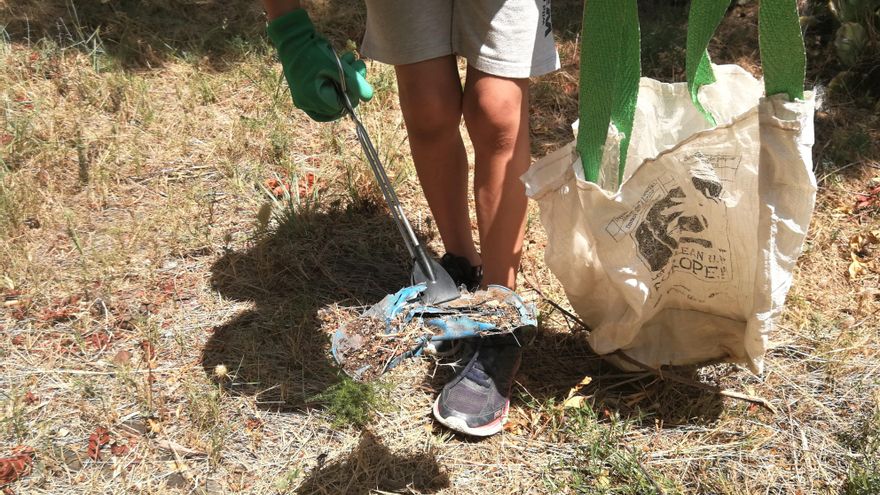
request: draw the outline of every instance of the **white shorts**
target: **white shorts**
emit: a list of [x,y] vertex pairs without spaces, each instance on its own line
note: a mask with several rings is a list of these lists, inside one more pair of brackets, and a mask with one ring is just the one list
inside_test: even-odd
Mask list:
[[471,66],[486,73],[502,77],[523,78],[549,73],[561,67],[552,32],[550,0],[366,0],[367,12],[366,32],[361,51],[365,56],[381,62],[396,65],[409,64],[452,54],[463,56]]

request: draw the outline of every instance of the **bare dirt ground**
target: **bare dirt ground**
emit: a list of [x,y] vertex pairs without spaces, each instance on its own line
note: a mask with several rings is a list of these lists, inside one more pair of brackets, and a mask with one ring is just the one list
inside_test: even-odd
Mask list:
[[[456,437],[431,420],[430,405],[450,373],[449,366],[426,358],[395,369],[380,384],[364,387],[345,380],[328,356],[329,336],[320,331],[322,310],[370,305],[408,282],[408,259],[347,122],[317,124],[294,109],[263,31],[263,16],[254,1],[0,1],[0,455],[0,490],[25,494],[110,493],[709,493],[742,494],[880,493],[880,264],[877,257],[880,228],[880,126],[876,102],[859,95],[833,95],[817,115],[815,159],[819,190],[817,208],[795,281],[761,378],[731,364],[673,371],[678,381],[647,373],[620,373],[588,350],[585,332],[546,300],[568,307],[562,289],[542,263],[545,238],[533,204],[520,283],[522,295],[541,306],[540,327],[530,335],[505,432],[482,441]],[[577,111],[577,33],[582,2],[557,0],[553,12],[564,70],[532,82],[533,158],[567,143]],[[376,97],[361,112],[415,225],[436,252],[442,252],[410,160],[391,68],[368,64]],[[685,4],[642,1],[643,72],[666,82],[683,80]],[[735,62],[759,72],[754,4],[743,2],[729,13],[711,50],[717,62]],[[358,1],[313,1],[316,23],[338,47],[363,36],[364,7]],[[826,85],[834,69],[821,34],[808,31],[809,85]],[[742,400],[725,390],[767,401]]]

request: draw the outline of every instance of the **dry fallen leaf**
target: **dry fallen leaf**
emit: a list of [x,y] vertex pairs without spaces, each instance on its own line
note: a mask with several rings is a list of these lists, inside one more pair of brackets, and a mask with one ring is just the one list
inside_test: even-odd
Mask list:
[[102,447],[110,442],[110,435],[107,429],[99,426],[89,437],[88,441],[87,454],[92,460],[100,460],[100,451]]
[[157,434],[161,432],[162,431],[162,427],[161,423],[157,420],[153,418],[147,418],[147,423],[151,432]]
[[575,409],[583,407],[585,401],[587,397],[580,395],[576,395],[566,399],[563,404],[563,407],[568,408],[573,408]]
[[855,253],[851,253],[851,258],[852,260],[848,268],[848,274],[850,279],[853,280],[866,273],[866,266],[859,258]]
[[86,339],[91,345],[94,349],[99,351],[105,349],[110,342],[111,338],[107,333],[99,331],[100,332],[95,332],[89,335]]
[[117,456],[123,456],[127,454],[129,450],[128,444],[113,443],[110,448],[112,455]]
[[527,419],[520,408],[512,408],[509,412],[508,418],[503,426],[504,430],[513,433],[518,434],[520,433],[529,426]]
[[592,378],[586,375],[580,382],[570,389],[566,399],[563,404],[563,407],[568,408],[582,408],[587,397],[582,395],[578,395],[582,389],[591,383]]
[[20,446],[13,449],[13,456],[0,459],[0,486],[11,483],[30,473],[35,455],[33,448]]
[[156,352],[152,343],[148,340],[144,340],[140,342],[140,346],[144,354],[144,359],[148,361],[152,361],[156,356]]
[[246,420],[246,429],[252,431],[260,429],[263,425],[263,421],[258,418],[250,418]]
[[113,363],[120,366],[129,364],[132,356],[131,353],[125,350],[121,350],[115,354],[112,360]]

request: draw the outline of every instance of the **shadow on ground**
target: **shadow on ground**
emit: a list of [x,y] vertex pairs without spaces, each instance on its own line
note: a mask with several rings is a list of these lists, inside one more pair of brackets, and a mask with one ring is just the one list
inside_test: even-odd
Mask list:
[[[614,412],[622,419],[651,426],[658,420],[665,428],[685,424],[707,424],[717,420],[723,409],[721,397],[716,393],[692,386],[659,379],[648,372],[623,372],[608,363],[589,348],[586,331],[540,327],[525,336],[522,363],[517,376],[512,405],[532,404],[539,405],[552,400],[557,404],[564,402],[572,388],[576,386],[587,376],[593,380],[579,392],[589,398],[588,402],[600,416]],[[724,367],[677,367],[668,371],[699,383],[714,385],[708,375],[722,371]],[[439,393],[446,382],[453,376],[454,370],[449,366],[440,366],[434,375],[426,377],[423,385]],[[466,361],[468,352],[464,352],[461,363]]]
[[[565,400],[570,390],[588,375],[593,380],[579,392],[590,398],[590,402],[597,412],[615,412],[622,418],[640,423],[654,424],[657,419],[665,426],[712,423],[720,416],[723,406],[721,398],[717,393],[678,383],[662,380],[647,372],[623,372],[608,363],[590,349],[585,331],[570,332],[566,329],[539,328],[525,350],[519,376],[521,399],[532,397],[542,402],[551,399],[559,403]],[[696,367],[677,367],[669,371],[697,382],[705,383],[704,374]],[[714,372],[714,368],[705,368],[703,372]]]
[[[209,67],[219,70],[235,67],[236,62],[254,48],[265,47],[265,17],[259,0],[16,0],[0,3],[1,27],[13,42],[34,43],[43,38],[53,40],[63,47],[75,46],[87,53],[109,56],[123,67],[133,69],[158,68],[171,57],[192,58]],[[315,2],[310,10],[320,31],[338,47],[343,47],[349,38],[360,44],[364,30],[365,11],[362,2],[355,0],[327,0]]]
[[381,492],[433,493],[450,485],[448,474],[437,463],[436,456],[429,452],[401,455],[395,455],[386,447],[369,431],[365,431],[362,435],[358,446],[346,457],[326,465],[316,467],[299,487],[295,493],[302,494],[344,494],[356,495]]
[[329,336],[320,330],[319,310],[337,304],[348,306],[370,305],[408,283],[410,262],[395,227],[384,208],[367,202],[361,205],[287,214],[275,230],[245,250],[227,252],[212,267],[211,286],[225,298],[253,303],[253,308],[234,316],[232,320],[216,328],[203,351],[203,365],[206,373],[212,377],[218,363],[226,366],[234,380],[223,383],[231,392],[256,397],[261,408],[277,410],[301,409],[310,406],[314,396],[339,380],[339,374],[329,355]]

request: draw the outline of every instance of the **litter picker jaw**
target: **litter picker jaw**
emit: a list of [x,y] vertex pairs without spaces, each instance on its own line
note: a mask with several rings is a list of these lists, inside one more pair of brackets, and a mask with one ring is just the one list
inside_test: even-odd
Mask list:
[[407,249],[413,261],[413,268],[411,279],[413,285],[424,284],[426,288],[421,294],[422,301],[426,304],[437,304],[450,301],[460,297],[459,289],[447,272],[432,258],[428,256],[424,244],[418,239],[408,221],[379,157],[378,153],[372,143],[366,130],[358,118],[356,113],[346,92],[345,75],[340,61],[337,55],[340,82],[336,87],[346,112],[355,125],[357,137],[390,210],[392,217],[402,236]]
[[424,251],[423,246],[417,244],[416,248],[417,254],[413,261],[413,271],[411,277],[412,285],[424,284],[426,289],[421,295],[422,301],[426,304],[438,304],[454,300],[460,297],[460,291],[446,270],[435,260],[427,255]]

